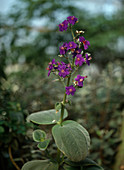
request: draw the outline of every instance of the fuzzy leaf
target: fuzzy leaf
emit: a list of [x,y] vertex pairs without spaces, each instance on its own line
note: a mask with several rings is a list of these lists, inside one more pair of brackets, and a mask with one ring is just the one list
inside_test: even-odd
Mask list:
[[88,133],[85,128],[81,126],[81,125],[74,121],[69,120],[64,122],[63,122],[62,126],[60,125],[55,125],[52,129],[52,133],[55,140],[55,142],[57,146],[60,150],[62,152],[68,157],[71,161],[78,162],[84,159],[85,159],[88,154],[88,152],[90,144],[90,138]]
[[35,161],[30,161],[24,164],[21,170],[58,170],[58,164],[56,164],[52,162],[51,162],[48,160],[33,160]]
[[38,129],[38,130],[33,131],[33,137],[34,141],[39,142],[44,141],[46,136],[46,133],[42,130]]
[[[47,125],[51,124],[54,124],[60,120],[61,111],[60,111],[56,113],[56,110],[54,109],[50,110],[42,111],[39,112],[33,113],[32,114],[28,116],[27,120],[37,124],[45,125],[49,124]],[[65,119],[68,115],[68,113],[66,109],[64,111],[64,117]]]
[[50,140],[48,139],[46,140],[45,140],[42,142],[41,142],[37,145],[39,149],[43,151],[48,147]]

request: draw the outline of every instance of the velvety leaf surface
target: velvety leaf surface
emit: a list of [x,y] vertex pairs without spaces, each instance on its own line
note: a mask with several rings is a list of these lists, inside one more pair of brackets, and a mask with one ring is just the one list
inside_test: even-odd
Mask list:
[[77,167],[81,166],[79,167],[84,169],[82,170],[103,170],[103,168],[99,166],[96,162],[88,158],[84,159],[83,161],[77,162],[73,162],[67,159],[65,159],[65,163],[71,166],[72,167]]
[[47,140],[45,140],[42,142],[41,142],[37,145],[40,150],[42,150],[42,151],[46,149],[50,141],[48,138]]
[[46,133],[42,130],[38,129],[34,131],[33,132],[33,137],[34,141],[39,142],[44,141],[46,136]]
[[[61,113],[61,111],[58,111],[57,114],[55,109],[51,109],[53,110],[39,111],[41,112],[32,113],[32,114],[28,116],[27,120],[30,121],[34,122],[33,123],[45,125],[48,124],[54,124],[59,121]],[[68,113],[66,109],[64,111],[64,117],[65,119],[68,115]]]
[[55,142],[57,146],[71,161],[78,162],[84,159],[85,159],[88,154],[88,150],[90,145],[90,138],[88,133],[85,128],[81,126],[81,125],[74,121],[69,120],[64,122],[63,122],[62,126],[60,125],[55,125],[52,129],[52,133],[55,140]]
[[30,161],[24,164],[21,170],[58,170],[58,164],[56,164],[52,162],[51,162],[48,160],[33,160],[35,161]]

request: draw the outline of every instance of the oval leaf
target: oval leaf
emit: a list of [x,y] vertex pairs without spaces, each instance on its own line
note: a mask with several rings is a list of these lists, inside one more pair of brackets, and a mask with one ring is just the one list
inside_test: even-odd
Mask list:
[[52,162],[51,162],[48,160],[33,160],[35,161],[30,161],[24,164],[21,170],[58,170],[58,164],[56,164]]
[[44,141],[46,136],[46,133],[42,130],[38,129],[38,130],[33,131],[33,137],[34,141],[39,142]]
[[43,151],[47,148],[50,141],[48,138],[47,140],[45,140],[42,142],[41,142],[37,145],[39,149]]
[[104,169],[97,164],[97,163],[92,160],[88,158],[84,159],[83,161],[77,162],[73,162],[69,160],[66,158],[64,161],[65,163],[73,167],[78,167],[79,166],[83,168],[85,170],[91,170],[89,169],[94,170],[102,170]]
[[69,120],[64,122],[63,122],[62,126],[58,125],[55,125],[52,129],[52,133],[55,140],[55,142],[57,146],[60,150],[62,152],[68,157],[71,161],[78,162],[84,159],[85,159],[88,154],[88,152],[90,144],[90,138],[88,133],[85,128],[81,126],[81,125],[74,121]]
[[[53,110],[42,111],[34,113],[32,113],[32,114],[28,116],[27,120],[29,121],[33,121],[31,122],[42,125],[53,124],[54,124],[60,120],[61,110],[60,111],[56,113],[56,110],[55,109],[51,109]],[[64,117],[65,119],[68,115],[68,113],[66,109],[64,111]]]

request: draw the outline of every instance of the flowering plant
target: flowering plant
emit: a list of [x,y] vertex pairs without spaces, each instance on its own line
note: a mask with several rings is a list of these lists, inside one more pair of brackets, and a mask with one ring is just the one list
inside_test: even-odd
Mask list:
[[[78,74],[75,78],[73,78],[78,69],[85,64],[90,65],[91,55],[86,51],[90,45],[89,41],[88,41],[81,35],[85,32],[81,31],[76,31],[75,36],[72,28],[79,20],[74,16],[70,16],[60,24],[58,26],[60,31],[62,32],[70,29],[73,37],[73,41],[67,43],[67,42],[63,43],[59,48],[60,53],[59,57],[62,57],[66,59],[66,63],[62,61],[57,61],[56,62],[54,58],[49,64],[47,69],[49,77],[52,72],[56,76],[57,76],[59,81],[64,85],[65,93],[62,102],[57,102],[55,105],[55,109],[33,113],[28,116],[28,120],[32,122],[40,125],[44,125],[55,124],[52,128],[52,133],[55,143],[57,147],[57,152],[55,160],[49,156],[49,159],[45,160],[36,160],[28,162],[22,167],[22,170],[56,170],[60,169],[71,170],[82,169],[89,170],[101,170],[102,168],[93,161],[87,157],[89,152],[90,143],[90,139],[89,134],[85,128],[76,122],[71,120],[63,120],[69,115],[66,109],[66,105],[71,103],[67,98],[70,94],[73,96],[78,89],[83,87],[83,82],[87,76],[81,75]],[[34,141],[38,142],[38,148],[43,151],[47,150],[50,140],[46,138],[46,133],[42,130],[38,129],[33,132],[33,137]]]

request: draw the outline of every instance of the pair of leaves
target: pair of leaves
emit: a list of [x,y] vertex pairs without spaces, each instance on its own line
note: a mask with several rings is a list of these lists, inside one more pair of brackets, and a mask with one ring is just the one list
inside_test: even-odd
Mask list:
[[33,133],[33,137],[34,141],[38,142],[40,143],[36,146],[41,150],[44,151],[47,147],[49,144],[50,140],[48,139],[46,139],[46,134],[43,130],[37,129],[39,130],[35,130]]
[[88,154],[89,147],[90,145],[90,138],[88,133],[85,128],[81,126],[81,125],[74,121],[68,120],[63,122],[62,126],[58,124],[59,125],[55,125],[52,129],[52,133],[55,140],[55,142],[60,151],[70,159],[71,161],[78,162],[84,159],[85,159]]
[[[51,109],[53,110],[42,111],[34,113],[32,113],[32,114],[28,116],[27,120],[37,124],[44,125],[54,124],[58,122],[60,119],[61,112],[60,110],[57,114],[55,109]],[[40,150],[45,150],[47,147],[50,141],[49,139],[45,139],[46,137],[46,133],[44,131],[40,130],[35,130],[33,133],[33,137],[34,141],[39,142],[41,142],[37,145]],[[66,109],[64,111],[64,117],[65,119],[68,115],[68,113]]]
[[[59,110],[56,114],[56,110],[55,109],[51,109],[51,110],[36,112],[37,113],[32,113],[32,114],[28,116],[27,120],[40,125],[47,125],[54,124],[58,122],[59,122],[61,114],[61,110]],[[68,113],[66,109],[64,109],[64,114],[63,119],[65,119],[68,115]]]
[[30,161],[23,165],[22,169],[20,170],[58,170],[58,164],[51,162],[49,161],[51,160],[33,160],[35,161]]

